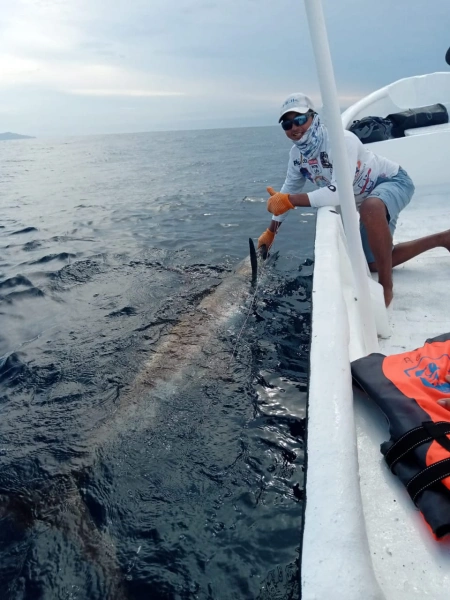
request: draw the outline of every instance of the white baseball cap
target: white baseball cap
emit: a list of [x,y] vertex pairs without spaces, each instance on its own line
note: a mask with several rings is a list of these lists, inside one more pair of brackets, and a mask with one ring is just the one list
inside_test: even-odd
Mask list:
[[282,118],[286,113],[290,112],[294,112],[298,113],[303,114],[311,110],[315,110],[314,105],[310,98],[304,94],[299,92],[300,93],[295,93],[288,96],[281,106],[279,122],[281,122]]

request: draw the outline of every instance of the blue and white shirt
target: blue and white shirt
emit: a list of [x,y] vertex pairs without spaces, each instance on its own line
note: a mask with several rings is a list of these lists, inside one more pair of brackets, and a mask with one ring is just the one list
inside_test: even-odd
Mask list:
[[[302,193],[304,185],[307,180],[314,184],[318,189],[308,193],[308,198],[312,207],[337,206],[340,202],[333,173],[333,161],[327,135],[320,146],[313,155],[308,158],[304,157],[296,145],[291,147],[286,179],[280,191],[293,194]],[[353,188],[357,208],[374,188],[379,177],[390,178],[398,173],[399,165],[368,150],[352,132],[345,130],[344,136],[353,183]],[[287,213],[273,218],[278,221],[282,221]]]

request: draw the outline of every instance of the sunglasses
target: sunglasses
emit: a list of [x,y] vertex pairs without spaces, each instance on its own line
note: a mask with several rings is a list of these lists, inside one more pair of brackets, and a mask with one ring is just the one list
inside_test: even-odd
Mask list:
[[297,126],[301,126],[305,124],[309,118],[310,115],[308,113],[304,114],[301,114],[295,117],[294,119],[290,120],[285,120],[281,122],[281,127],[282,125],[283,130],[287,131],[291,130],[294,124]]

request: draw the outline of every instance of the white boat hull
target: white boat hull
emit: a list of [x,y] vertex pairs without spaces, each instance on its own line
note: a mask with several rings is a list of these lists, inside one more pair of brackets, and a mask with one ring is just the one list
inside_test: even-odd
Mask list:
[[[361,340],[345,246],[338,233],[340,221],[330,208],[322,208],[318,215],[313,302],[313,319],[308,428],[308,461],[302,571],[302,599],[360,600],[368,598],[392,600],[443,600],[448,598],[450,587],[450,540],[436,542],[404,489],[382,461],[379,445],[389,438],[388,427],[380,413],[366,397],[356,395],[354,405],[350,385],[350,361],[363,355]],[[450,128],[444,125],[429,131],[415,132],[407,137],[369,145],[372,150],[401,164],[412,176],[417,191],[410,204],[400,215],[395,242],[404,241],[450,228]],[[450,253],[442,248],[428,252],[394,270],[394,302],[389,314],[392,333],[390,338],[380,341],[380,351],[386,354],[402,352],[422,345],[426,339],[450,331]],[[343,115],[344,127],[364,116],[382,116],[408,108],[443,103],[450,109],[450,73],[437,73],[415,78],[404,79],[372,94],[348,109]]]

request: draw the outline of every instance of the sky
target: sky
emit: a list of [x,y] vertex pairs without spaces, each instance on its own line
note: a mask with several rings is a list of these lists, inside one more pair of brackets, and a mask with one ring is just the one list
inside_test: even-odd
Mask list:
[[[76,135],[275,125],[282,100],[291,93],[302,90],[320,104],[319,88],[303,2],[297,0],[108,0],[0,0],[0,130],[38,136]],[[323,4],[341,107],[345,108],[364,95],[402,77],[450,69],[443,58],[450,44],[450,0],[438,0],[428,3],[411,0],[323,0]]]

